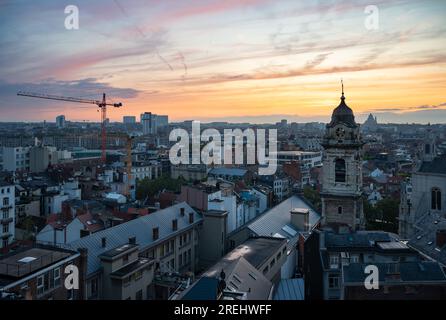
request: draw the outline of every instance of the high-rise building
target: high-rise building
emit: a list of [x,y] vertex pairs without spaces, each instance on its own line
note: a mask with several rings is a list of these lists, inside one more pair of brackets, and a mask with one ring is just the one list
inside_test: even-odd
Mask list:
[[160,128],[166,127],[168,124],[168,116],[166,115],[157,115],[150,112],[146,112],[142,114],[141,115],[141,122],[143,129],[143,134],[156,134]]
[[321,193],[323,225],[329,225],[348,226],[354,230],[363,228],[365,223],[364,219],[362,199],[362,182],[361,151],[363,144],[359,130],[360,125],[355,122],[355,118],[352,110],[346,105],[343,89],[342,91],[341,102],[338,107],[334,109],[330,123],[326,127],[326,132],[323,139],[322,146],[324,147],[322,192]]
[[123,123],[126,124],[135,124],[136,122],[136,117],[134,116],[123,116]]
[[149,134],[153,134],[155,133],[154,126],[153,116],[151,112],[146,112],[142,114],[141,115],[141,121],[143,133],[144,135]]
[[56,117],[56,126],[59,128],[64,128],[66,124],[65,116],[64,115],[60,115]]

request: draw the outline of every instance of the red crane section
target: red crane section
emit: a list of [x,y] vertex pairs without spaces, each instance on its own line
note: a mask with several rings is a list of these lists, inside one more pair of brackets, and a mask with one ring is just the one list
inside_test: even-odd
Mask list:
[[102,160],[105,164],[106,158],[106,114],[107,106],[112,106],[117,108],[122,106],[122,103],[106,103],[106,96],[104,92],[101,100],[94,100],[62,96],[41,94],[21,91],[17,93],[18,96],[22,96],[53,100],[66,101],[71,102],[91,104],[95,104],[101,111],[101,142],[102,156]]

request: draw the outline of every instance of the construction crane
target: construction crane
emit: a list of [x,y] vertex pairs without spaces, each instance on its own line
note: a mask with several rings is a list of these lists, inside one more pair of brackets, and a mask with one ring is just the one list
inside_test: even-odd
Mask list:
[[103,93],[102,100],[94,100],[78,98],[60,96],[54,95],[50,95],[34,93],[28,92],[20,91],[16,94],[19,96],[22,96],[53,100],[73,102],[91,104],[95,104],[100,109],[101,115],[101,138],[102,160],[104,164],[106,160],[106,114],[107,106],[112,106],[118,108],[122,106],[122,103],[106,103],[106,95],[107,94]]

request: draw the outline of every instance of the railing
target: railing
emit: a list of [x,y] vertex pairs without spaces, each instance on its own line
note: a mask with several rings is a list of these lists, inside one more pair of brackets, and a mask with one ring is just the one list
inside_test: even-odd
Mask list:
[[0,274],[5,275],[16,277],[20,277],[33,272],[34,271],[53,263],[61,259],[61,253],[49,253],[51,254],[46,254],[39,257],[34,260],[27,263],[23,263],[19,262],[15,263],[0,262]]

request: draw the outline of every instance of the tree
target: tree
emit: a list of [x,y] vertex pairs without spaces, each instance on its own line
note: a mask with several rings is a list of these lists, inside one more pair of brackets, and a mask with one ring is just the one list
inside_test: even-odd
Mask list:
[[153,180],[146,178],[138,182],[136,190],[136,198],[143,201],[147,197],[153,197],[159,192],[165,189],[175,192],[181,191],[181,186],[186,182],[181,176],[177,179],[173,179],[166,176],[162,176],[158,178]]
[[320,212],[321,210],[321,200],[319,192],[315,189],[314,189],[310,186],[305,186],[303,189],[303,195],[313,206],[315,208]]
[[395,199],[387,197],[377,202],[375,206],[370,205],[366,199],[364,202],[364,210],[366,221],[366,229],[371,230],[380,230],[397,233],[398,231],[399,201]]

